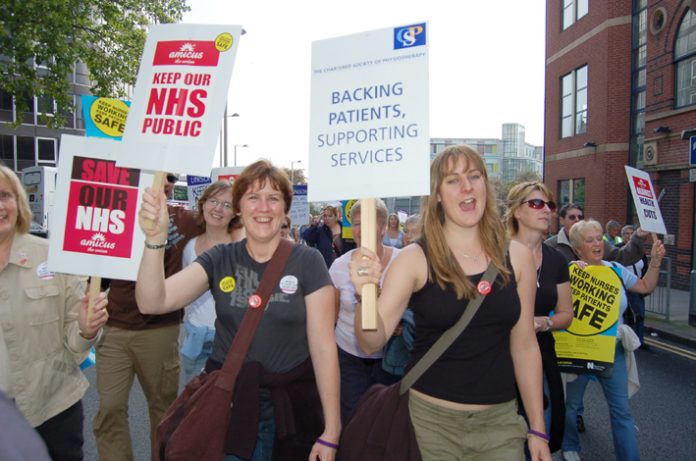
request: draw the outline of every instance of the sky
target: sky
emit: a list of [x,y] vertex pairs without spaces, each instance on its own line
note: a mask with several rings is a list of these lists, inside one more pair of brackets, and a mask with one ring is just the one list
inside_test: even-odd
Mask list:
[[519,123],[526,127],[526,142],[536,145],[543,145],[545,22],[545,2],[541,0],[499,0],[495,1],[465,0],[394,1],[386,0],[319,1],[315,0],[187,0],[191,10],[183,16],[183,23],[241,25],[246,32],[240,40],[228,95],[228,114],[239,114],[228,119],[228,140],[229,165],[233,163],[234,146],[237,145],[237,165],[245,165],[263,156],[284,167],[307,168],[309,146],[311,45],[313,41],[390,27],[427,21],[429,31],[430,137],[467,138],[501,138],[502,123]]

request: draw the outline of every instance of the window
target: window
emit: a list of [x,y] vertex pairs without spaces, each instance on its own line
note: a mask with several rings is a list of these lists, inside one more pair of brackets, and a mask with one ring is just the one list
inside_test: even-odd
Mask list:
[[0,121],[5,122],[13,122],[13,98],[11,94],[3,90],[0,90]]
[[584,178],[577,178],[573,179],[560,180],[558,183],[558,191],[559,205],[564,205],[570,203],[578,204],[584,208],[585,200],[585,182]]
[[587,132],[588,106],[588,71],[587,64],[565,75],[561,78],[561,138],[565,138]]
[[17,136],[17,170],[20,171],[27,167],[36,166],[35,157],[35,141],[33,137]]
[[14,137],[10,135],[0,135],[0,164],[2,164],[13,170],[15,169],[14,150]]
[[674,54],[676,69],[676,107],[682,107],[696,104],[696,13],[690,9],[685,15],[680,25],[675,46]]
[[562,5],[563,9],[562,14],[562,29],[565,30],[581,18],[588,14],[588,0],[563,0]]
[[56,139],[52,138],[36,138],[36,144],[38,156],[38,164],[49,166],[55,166],[57,162],[56,155]]
[[53,117],[56,112],[56,106],[55,101],[51,98],[44,95],[36,96],[36,105],[37,109],[36,113],[37,117],[37,124],[45,125],[46,118]]

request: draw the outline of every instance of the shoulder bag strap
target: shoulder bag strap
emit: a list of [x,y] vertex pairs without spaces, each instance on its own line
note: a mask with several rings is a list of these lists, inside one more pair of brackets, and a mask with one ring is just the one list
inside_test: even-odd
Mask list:
[[[425,354],[402,379],[400,385],[400,394],[405,393],[422,375],[451,345],[456,339],[466,328],[476,313],[485,296],[480,292],[474,299],[469,301],[464,313],[456,323],[441,335],[441,336]],[[492,285],[499,272],[497,268],[491,263],[482,277],[481,282],[486,281]]]
[[265,270],[258,288],[254,294],[249,297],[249,306],[231,345],[222,368],[223,373],[231,375],[233,383],[240,370],[270,298],[282,274],[294,245],[287,239],[281,238],[280,242]]

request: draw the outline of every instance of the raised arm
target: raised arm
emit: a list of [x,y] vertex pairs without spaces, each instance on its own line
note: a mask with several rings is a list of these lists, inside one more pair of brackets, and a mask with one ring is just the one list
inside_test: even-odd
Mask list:
[[[368,353],[372,353],[381,349],[392,335],[396,327],[399,323],[407,307],[411,294],[424,285],[427,278],[427,261],[421,248],[417,245],[410,245],[400,252],[391,264],[383,282],[380,295],[377,301],[378,320],[377,330],[371,331],[362,330],[361,313],[361,306],[356,307],[355,328],[355,333],[362,350]],[[353,257],[349,266],[352,281],[357,293],[361,293],[362,287],[365,283],[374,283],[379,284],[381,273],[381,266],[378,257],[372,252],[361,247],[353,253]],[[358,272],[366,269],[369,275],[360,275]]]
[[[513,361],[515,377],[529,422],[530,429],[540,432],[546,433],[543,411],[542,370],[541,357],[533,326],[534,301],[536,293],[536,272],[531,251],[518,242],[510,241],[510,257],[514,270],[517,283],[517,290],[521,305],[520,316],[511,333],[510,348]],[[531,436],[527,438],[532,461],[546,460],[550,461],[551,457],[548,445],[545,441],[535,436]]]
[[658,281],[660,268],[661,264],[666,252],[664,245],[661,241],[656,239],[652,246],[651,253],[651,258],[648,269],[644,277],[638,280],[632,287],[628,288],[629,291],[641,294],[648,294],[654,291]]
[[[338,444],[341,429],[340,420],[339,395],[340,382],[339,375],[338,355],[334,331],[335,307],[335,299],[334,288],[329,284],[305,296],[305,300],[307,315],[307,334],[309,348],[324,416],[325,424],[324,431],[320,438],[326,442]],[[315,442],[309,460],[334,461],[337,450]]]
[[157,194],[152,190],[148,188],[143,195],[143,202],[139,215],[139,222],[146,236],[146,244],[138,272],[136,287],[136,298],[140,312],[147,314],[162,314],[174,311],[181,308],[190,303],[203,293],[208,287],[207,275],[200,264],[194,263],[174,275],[165,281],[164,262],[164,256],[169,220],[166,202],[166,196],[162,193]]

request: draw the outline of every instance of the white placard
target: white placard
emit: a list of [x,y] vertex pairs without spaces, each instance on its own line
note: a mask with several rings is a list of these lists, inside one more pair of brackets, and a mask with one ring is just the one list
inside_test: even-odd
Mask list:
[[127,118],[121,149],[118,158],[118,165],[157,171],[175,171],[202,176],[207,175],[214,159],[216,146],[225,107],[231,74],[241,32],[241,26],[218,25],[157,24],[149,26],[149,32],[141,61],[132,104]]
[[211,183],[211,178],[207,176],[197,176],[187,175],[186,179],[187,183],[188,195],[188,205],[190,209],[197,210],[197,206],[199,198],[210,185]]
[[309,165],[312,187],[309,191],[309,200],[313,202],[358,198],[427,195],[429,191],[429,96],[427,23],[421,23],[400,27],[388,28],[342,37],[313,42],[312,52],[311,107]]
[[293,198],[290,210],[290,217],[293,226],[300,226],[308,223],[309,217],[309,204],[307,197],[308,185],[293,185]]
[[53,223],[50,235],[48,259],[49,271],[127,280],[136,280],[145,237],[137,222],[137,213],[140,208],[143,189],[152,185],[153,175],[135,169],[116,166],[116,159],[120,142],[111,139],[63,135],[61,139]]
[[244,166],[238,167],[231,167],[213,168],[211,171],[211,177],[213,182],[220,181],[227,181],[233,184],[236,179],[241,173],[245,167]]
[[659,234],[667,234],[666,230],[657,199],[657,195],[651,181],[649,174],[643,171],[625,165],[625,169],[639,220],[641,229],[648,232],[653,232]]

